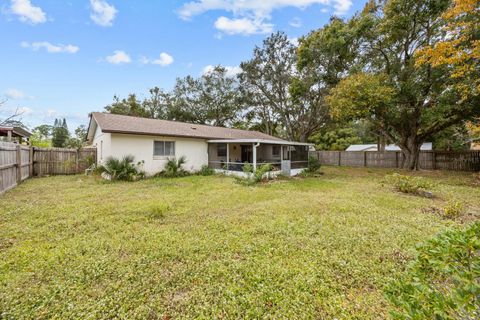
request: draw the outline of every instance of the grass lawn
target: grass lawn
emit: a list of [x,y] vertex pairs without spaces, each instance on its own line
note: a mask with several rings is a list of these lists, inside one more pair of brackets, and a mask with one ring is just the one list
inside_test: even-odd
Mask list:
[[173,179],[159,178],[130,183],[107,183],[92,177],[66,176],[31,179],[0,197],[0,319],[79,319],[89,319],[266,318],[308,319],[385,318],[390,307],[383,296],[383,285],[399,274],[414,253],[415,245],[446,229],[468,222],[444,219],[433,213],[431,207],[442,208],[450,200],[462,201],[470,214],[477,215],[480,211],[480,188],[476,186],[472,173],[419,172],[434,183],[435,199],[399,194],[381,182],[385,174],[394,171],[382,170],[325,167],[323,177],[277,181],[252,187],[235,184],[232,178],[220,176],[195,176]]

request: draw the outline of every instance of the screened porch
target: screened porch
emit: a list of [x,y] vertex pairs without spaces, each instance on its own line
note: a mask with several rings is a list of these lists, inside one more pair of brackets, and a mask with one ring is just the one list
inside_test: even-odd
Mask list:
[[264,141],[251,140],[210,140],[208,150],[209,167],[220,171],[239,172],[243,172],[244,166],[248,163],[254,170],[264,164],[270,164],[274,171],[292,171],[295,173],[300,170],[308,167],[308,158],[309,144],[290,142]]

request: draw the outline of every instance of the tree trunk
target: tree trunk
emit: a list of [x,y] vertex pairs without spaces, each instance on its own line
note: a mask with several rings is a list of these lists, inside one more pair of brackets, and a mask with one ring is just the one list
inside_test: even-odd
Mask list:
[[381,132],[377,140],[377,150],[384,153],[386,144],[386,139],[384,135]]
[[418,170],[419,168],[419,160],[420,148],[422,143],[417,141],[414,136],[410,138],[408,138],[407,143],[402,146],[401,147],[402,154],[404,155],[403,169],[412,170]]

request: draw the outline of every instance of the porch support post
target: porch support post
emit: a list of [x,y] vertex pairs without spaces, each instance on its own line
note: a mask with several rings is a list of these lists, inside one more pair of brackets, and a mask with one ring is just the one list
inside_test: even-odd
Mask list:
[[257,149],[256,151],[257,146],[256,143],[254,143],[252,144],[253,158],[253,171],[255,172],[257,168]]
[[226,149],[227,162],[226,160],[227,166],[227,172],[229,169],[229,161],[230,157],[229,150],[229,143],[225,144],[227,145],[226,147],[227,151]]
[[12,131],[11,131],[7,129],[7,142],[11,142],[12,140]]

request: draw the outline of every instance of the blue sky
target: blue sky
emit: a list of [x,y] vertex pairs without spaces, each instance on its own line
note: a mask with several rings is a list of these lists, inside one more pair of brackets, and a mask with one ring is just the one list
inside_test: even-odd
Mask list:
[[80,124],[87,124],[89,111],[102,111],[104,106],[110,103],[114,94],[124,97],[131,92],[143,95],[153,86],[171,89],[176,78],[188,75],[200,76],[207,66],[221,64],[230,68],[232,73],[236,71],[240,62],[251,57],[253,48],[272,32],[282,30],[294,39],[324,25],[332,14],[349,17],[363,6],[365,0],[192,0],[188,1],[136,0],[0,0],[0,38],[2,42],[0,53],[0,97],[9,99],[0,111],[0,119],[17,108],[23,109],[23,120],[30,128],[43,123],[52,123],[55,117],[65,117],[71,131]]

